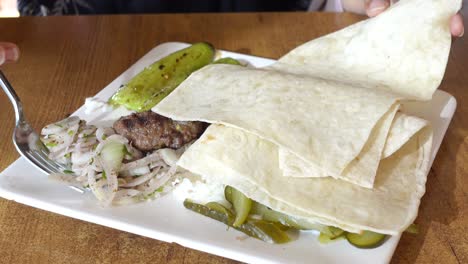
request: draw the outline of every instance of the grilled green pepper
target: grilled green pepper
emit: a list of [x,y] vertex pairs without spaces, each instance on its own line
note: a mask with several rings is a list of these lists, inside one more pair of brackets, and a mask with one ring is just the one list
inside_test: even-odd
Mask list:
[[203,215],[219,221],[248,235],[266,242],[273,243],[286,243],[291,240],[287,234],[278,224],[269,222],[264,220],[249,219],[240,226],[233,226],[234,221],[233,216],[229,209],[225,208],[223,205],[212,202],[205,205],[195,203],[189,200],[185,200],[184,205],[186,208]]
[[187,48],[178,51],[171,54],[152,64],[139,73],[123,86],[110,98],[109,103],[115,105],[121,105],[131,110],[142,112],[150,109],[162,100],[193,72],[212,62],[215,55],[215,50],[212,45],[205,43],[196,43]]

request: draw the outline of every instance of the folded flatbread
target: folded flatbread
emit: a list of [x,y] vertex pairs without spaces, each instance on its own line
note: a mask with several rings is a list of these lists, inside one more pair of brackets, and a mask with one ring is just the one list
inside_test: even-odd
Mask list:
[[420,199],[424,193],[432,140],[432,131],[426,121],[397,112],[401,99],[425,100],[430,98],[442,79],[447,61],[451,39],[449,27],[450,17],[460,9],[462,0],[402,0],[383,14],[300,46],[269,67],[258,69],[229,65],[210,65],[194,73],[173,92],[154,108],[155,112],[177,120],[199,120],[214,124],[181,157],[179,165],[210,180],[233,186],[251,198],[281,212],[321,223],[340,227],[348,231],[370,230],[387,234],[396,234],[406,229],[416,217]]
[[[427,121],[417,117],[407,115],[400,112],[396,112],[394,119],[391,115],[393,122],[389,131],[386,129],[388,125],[377,124],[363,150],[357,158],[349,165],[341,177],[334,177],[340,179],[344,179],[364,187],[372,187],[373,181],[366,185],[364,181],[375,179],[370,175],[374,175],[380,162],[379,157],[382,159],[386,158],[395,152],[415,134],[428,125]],[[279,164],[284,176],[297,177],[324,177],[328,176],[317,168],[312,167],[306,164],[288,151],[281,148],[279,150]],[[391,116],[387,113],[387,117],[379,122],[388,122]],[[382,140],[385,144],[382,154],[381,147]],[[380,142],[376,137],[377,132]],[[356,180],[361,180],[361,182],[356,182]]]
[[311,41],[296,48],[281,58],[272,67],[284,71],[327,79],[337,80],[357,86],[388,90],[410,99],[429,100],[442,81],[448,58],[451,42],[451,34],[449,29],[450,19],[461,7],[461,0],[401,0],[378,16],[355,24],[333,33]]
[[370,189],[332,178],[300,178],[284,177],[278,163],[278,146],[257,136],[241,130],[220,125],[212,125],[206,131],[184,154],[179,161],[178,165],[197,174],[202,175],[208,180],[233,186],[249,197],[274,209],[293,216],[304,218],[323,224],[336,226],[351,232],[358,230],[368,230],[391,235],[404,231],[415,219],[420,200],[425,191],[426,176],[429,168],[430,152],[432,141],[431,129],[427,127],[421,130],[408,141],[402,148],[380,163],[374,188]]
[[[372,131],[383,117],[387,115],[385,126],[382,130],[383,137],[379,137],[377,165],[396,109],[398,97],[385,91],[354,87],[340,83],[264,69],[253,69],[229,65],[210,65],[193,74],[152,110],[158,113],[176,120],[193,121],[197,120],[212,123],[222,124],[244,130],[276,144],[292,153],[305,164],[310,164],[323,170],[326,176],[339,176],[345,169],[359,154],[370,137]],[[366,187],[371,187],[375,174],[375,169],[373,174],[367,175],[369,179],[365,180],[346,178],[358,184],[363,182]]]
[[[345,180],[364,187],[372,188],[374,183],[376,173],[389,132],[392,122],[395,118],[395,115],[399,105],[395,104],[378,122],[373,129],[366,143],[358,156],[351,162],[347,166],[339,175],[334,175],[328,172],[324,171],[320,168],[307,163],[300,159],[295,155],[283,148],[279,148],[279,165],[283,172],[283,176],[300,177],[322,177],[331,176],[338,179]],[[396,136],[395,143],[392,143],[391,146],[397,146],[400,142],[400,137]]]
[[[372,189],[375,179],[375,172],[384,152],[390,126],[394,118],[399,99],[429,99],[442,79],[448,56],[450,42],[449,19],[460,7],[461,1],[443,1],[402,0],[383,14],[303,45],[284,56],[280,61],[267,68],[257,69],[228,65],[210,65],[194,73],[158,105],[154,107],[153,111],[176,120],[197,120],[229,126],[249,132],[279,146],[280,166],[285,176],[300,177],[319,177],[330,176]],[[392,146],[397,146],[390,152],[394,152],[410,137],[394,136]]]

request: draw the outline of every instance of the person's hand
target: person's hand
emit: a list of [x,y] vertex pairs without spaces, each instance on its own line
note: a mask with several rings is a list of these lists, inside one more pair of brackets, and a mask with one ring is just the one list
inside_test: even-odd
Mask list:
[[0,65],[2,65],[6,63],[14,62],[18,60],[20,54],[19,49],[15,44],[6,42],[0,42]]
[[[370,0],[366,1],[366,13],[369,17],[373,17],[379,14],[384,11],[390,6],[390,1],[392,0]],[[460,14],[456,14],[451,18],[450,25],[451,34],[456,37],[462,37],[464,33],[464,26],[462,17]]]

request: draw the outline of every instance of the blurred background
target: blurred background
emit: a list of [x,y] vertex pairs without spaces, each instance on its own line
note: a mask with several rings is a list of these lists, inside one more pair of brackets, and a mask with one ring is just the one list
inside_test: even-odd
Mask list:
[[0,17],[34,16],[67,15],[108,14],[165,13],[213,12],[251,12],[296,11],[313,11],[317,10],[332,11],[343,11],[343,6],[350,11],[357,8],[362,9],[365,0],[254,0],[151,0],[0,0]]
[[[86,14],[107,14],[140,13],[177,13],[200,12],[230,12],[275,11],[306,11],[309,7],[312,1],[310,0],[281,0],[277,1],[265,0],[179,0],[176,1],[172,0],[0,0],[0,15],[4,17],[27,16],[69,15]],[[326,1],[321,0],[315,0],[316,4],[320,1],[320,5]]]

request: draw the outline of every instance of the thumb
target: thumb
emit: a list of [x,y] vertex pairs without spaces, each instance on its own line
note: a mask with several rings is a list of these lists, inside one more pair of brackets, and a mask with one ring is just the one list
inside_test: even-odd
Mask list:
[[3,65],[5,61],[5,50],[1,45],[0,47],[0,65]]
[[4,64],[5,63],[17,61],[19,57],[19,50],[17,46],[15,44],[11,43],[0,42],[0,65]]
[[373,17],[379,14],[385,10],[390,6],[390,1],[388,0],[370,0],[366,1],[366,12],[369,17]]

